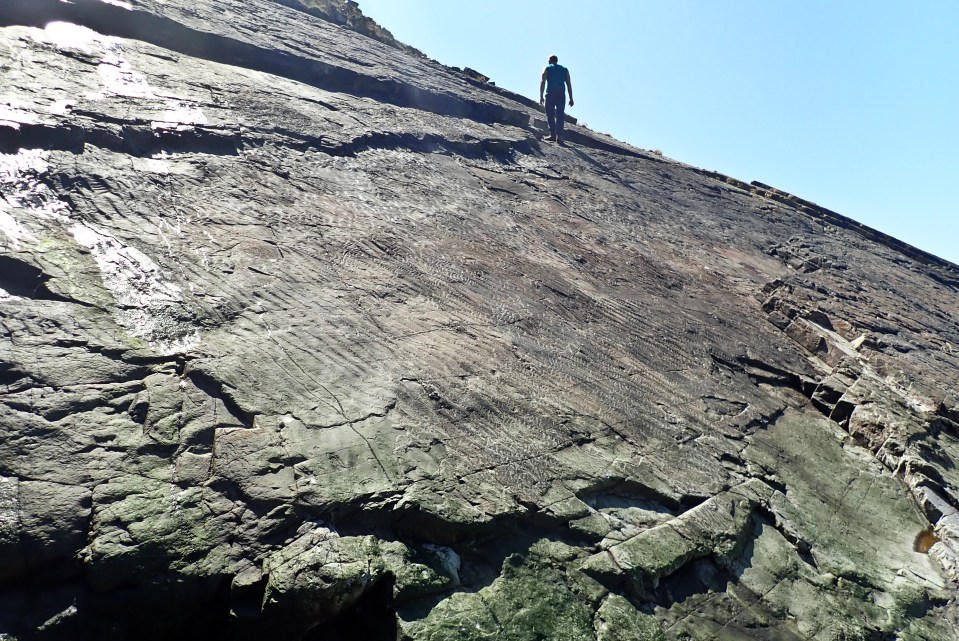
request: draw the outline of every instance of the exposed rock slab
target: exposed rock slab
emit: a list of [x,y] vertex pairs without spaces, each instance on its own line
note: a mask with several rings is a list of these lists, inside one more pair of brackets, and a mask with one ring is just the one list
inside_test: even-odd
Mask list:
[[26,638],[258,637],[339,638],[361,631],[368,638],[744,639],[955,638],[959,526],[959,396],[959,269],[783,192],[691,168],[572,125],[569,148],[545,145],[531,106],[406,50],[272,2],[14,2],[0,14],[0,475],[0,633]]

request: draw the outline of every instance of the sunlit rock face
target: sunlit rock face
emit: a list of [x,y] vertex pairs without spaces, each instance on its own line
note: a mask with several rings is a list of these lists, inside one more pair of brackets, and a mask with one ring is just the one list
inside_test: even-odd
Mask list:
[[955,639],[959,485],[959,269],[789,194],[680,164],[571,124],[566,148],[543,141],[542,120],[530,101],[348,28],[365,22],[349,3],[307,13],[265,0],[5,0],[0,12],[0,638],[35,639],[694,639]]

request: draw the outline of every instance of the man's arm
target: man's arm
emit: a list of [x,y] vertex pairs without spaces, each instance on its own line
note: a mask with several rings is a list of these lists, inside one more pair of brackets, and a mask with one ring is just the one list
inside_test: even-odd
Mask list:
[[[565,82],[568,89],[569,95],[569,105],[571,108],[574,104],[573,95],[573,91],[571,83],[571,77],[569,71],[567,70]],[[545,77],[545,71],[544,74]]]
[[547,78],[547,70],[548,69],[544,68],[541,78],[540,89],[539,87],[540,99],[540,104],[544,104],[544,91]]

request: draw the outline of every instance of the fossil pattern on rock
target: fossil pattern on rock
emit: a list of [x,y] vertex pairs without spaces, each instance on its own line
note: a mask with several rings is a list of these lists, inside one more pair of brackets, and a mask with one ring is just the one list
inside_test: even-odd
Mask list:
[[952,639],[959,635],[955,594],[959,571],[959,268],[787,193],[685,165],[571,124],[568,147],[547,144],[530,102],[394,44],[344,3],[308,12],[265,0],[6,1],[0,12],[0,617],[0,636],[27,639],[208,638],[369,639]]

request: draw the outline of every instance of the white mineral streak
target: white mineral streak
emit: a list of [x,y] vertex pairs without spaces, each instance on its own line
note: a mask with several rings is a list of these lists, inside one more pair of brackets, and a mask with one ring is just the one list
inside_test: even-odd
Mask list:
[[104,3],[116,6],[132,11],[133,9],[131,4],[122,0],[100,0]]
[[95,53],[91,48],[102,36],[89,28],[62,21],[56,21],[47,24],[44,29],[31,29],[31,37],[37,42],[43,44],[53,44],[62,49],[71,49],[78,50],[91,54]]
[[67,115],[72,109],[76,102],[72,100],[58,100],[51,105],[48,109],[51,114],[58,115]]
[[[60,48],[80,50],[92,55],[98,55],[102,58],[97,68],[102,84],[102,90],[86,94],[86,98],[92,100],[103,100],[113,96],[157,101],[161,117],[152,123],[154,129],[168,129],[183,130],[199,124],[205,124],[207,120],[201,108],[193,101],[166,95],[150,85],[146,77],[134,69],[125,57],[122,39],[100,34],[88,28],[65,22],[51,22],[43,30],[35,29],[31,33],[35,41],[55,45]],[[100,0],[129,9],[133,9],[127,2]],[[72,104],[64,102],[55,113],[64,113]],[[0,110],[0,124],[5,118]]]
[[11,242],[15,250],[20,250],[20,239],[26,234],[15,218],[5,210],[9,207],[5,200],[0,200],[0,230]]
[[[17,154],[0,154],[0,231],[17,250],[23,241],[36,242],[36,238],[26,230],[14,216],[14,212],[25,212],[37,219],[53,220],[67,227],[79,244],[89,249],[100,270],[105,285],[113,294],[117,304],[116,321],[133,335],[147,341],[153,349],[164,354],[176,353],[187,349],[198,341],[198,334],[187,330],[178,319],[188,313],[180,288],[161,279],[159,268],[149,257],[135,248],[123,245],[119,240],[88,225],[72,220],[70,210],[38,178],[48,170],[48,152],[41,150],[22,150]],[[9,294],[3,291],[0,298],[10,298]]]
[[17,478],[0,476],[0,532],[16,532],[20,526],[19,481]]
[[191,128],[191,125],[206,124],[207,120],[204,113],[198,106],[181,101],[170,101],[173,107],[165,112],[160,119],[152,122],[152,129],[171,129],[182,130]]
[[105,86],[106,92],[113,95],[136,98],[156,99],[159,97],[149,84],[145,76],[135,71],[125,58],[122,46],[119,40],[114,38],[104,39],[105,45],[104,57],[97,69]]
[[[0,235],[8,238],[16,250],[23,241],[37,241],[22,225],[24,212],[34,219],[53,220],[67,228],[79,244],[88,249],[99,268],[105,285],[113,294],[117,304],[116,322],[133,335],[146,341],[154,350],[167,354],[186,350],[198,342],[198,333],[181,320],[190,314],[179,287],[162,280],[159,268],[150,258],[135,248],[126,246],[116,238],[91,226],[72,219],[70,209],[52,193],[39,178],[48,170],[48,153],[40,150],[23,150],[14,155],[0,153]],[[87,99],[133,99],[155,102],[155,111],[163,115],[154,127],[181,128],[207,122],[203,112],[194,102],[160,93],[150,85],[145,76],[134,69],[126,59],[121,39],[102,35],[88,28],[65,22],[51,22],[43,29],[31,29],[31,36],[35,41],[64,50],[77,50],[100,59],[98,70],[101,86],[97,92],[87,95]],[[0,126],[17,127],[37,121],[37,115],[8,102],[0,106]],[[167,159],[147,159],[142,169],[163,173],[170,169]],[[47,108],[54,114],[67,115],[75,101],[61,100]],[[125,8],[131,8],[127,2],[110,2]],[[0,298],[10,298],[9,293],[2,291]]]
[[450,575],[458,579],[461,566],[461,558],[455,551],[447,547],[431,544],[425,544],[424,547],[436,555]]
[[184,335],[173,314],[185,307],[180,287],[162,280],[159,267],[146,255],[134,247],[126,246],[114,237],[84,223],[74,223],[69,230],[79,244],[89,249],[100,270],[104,283],[113,294],[118,307],[117,322],[134,335],[149,342],[152,348],[162,353],[167,354],[185,350],[194,345],[199,338],[196,332]]
[[168,174],[171,170],[171,166],[169,162],[161,157],[143,158],[133,157],[132,164],[136,171],[158,174]]
[[170,355],[184,353],[194,348],[200,341],[200,336],[198,331],[194,331],[177,338],[167,339],[158,339],[154,338],[150,343],[152,349],[158,353],[164,355]]
[[0,126],[8,127],[16,129],[20,128],[21,124],[33,124],[37,122],[36,114],[18,108],[8,103],[9,104],[0,104]]
[[14,249],[19,251],[22,240],[35,242],[36,238],[19,223],[13,212],[20,209],[28,209],[36,216],[42,218],[55,218],[62,215],[65,207],[36,177],[47,169],[46,157],[48,153],[41,150],[23,150],[16,154],[0,154],[0,223],[0,232],[9,239]]
[[25,172],[44,173],[49,167],[47,160],[49,153],[42,150],[26,149],[16,154],[0,154],[0,182],[9,183],[19,178]]

